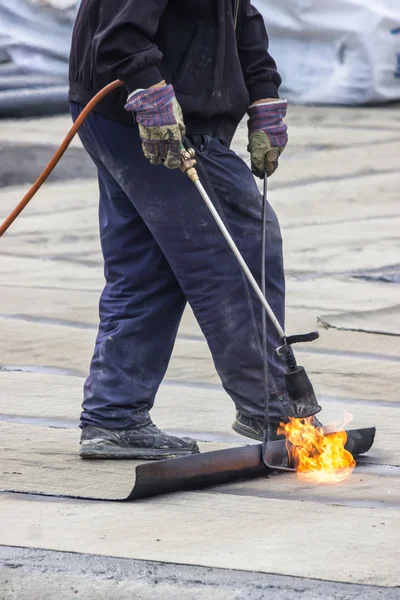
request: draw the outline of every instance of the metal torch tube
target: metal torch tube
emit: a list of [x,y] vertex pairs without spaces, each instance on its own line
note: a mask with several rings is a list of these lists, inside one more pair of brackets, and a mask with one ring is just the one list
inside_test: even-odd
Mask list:
[[222,220],[219,214],[200,181],[201,180],[193,181],[207,206],[230,247],[237,259],[246,277],[263,306],[280,337],[283,341],[285,339],[286,335],[278,320],[253,275],[228,230]]

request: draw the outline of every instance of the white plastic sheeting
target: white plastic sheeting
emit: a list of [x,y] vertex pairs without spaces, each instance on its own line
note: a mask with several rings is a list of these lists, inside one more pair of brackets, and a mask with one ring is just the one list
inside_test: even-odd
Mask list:
[[[276,59],[284,81],[282,92],[297,103],[359,104],[400,100],[400,0],[252,0],[254,4],[264,16],[271,39],[271,52]],[[0,117],[9,108],[14,112],[23,92],[23,112],[27,109],[30,97],[38,96],[37,104],[44,102],[43,90],[54,90],[58,105],[62,97],[61,86],[67,86],[68,60],[73,23],[79,0],[0,0]]]
[[253,0],[253,4],[263,15],[270,38],[270,47],[284,81],[282,91],[288,98],[300,103],[327,103],[352,105],[400,100],[400,0]]
[[73,24],[76,12],[76,0],[0,0],[0,116],[24,116],[36,114],[47,114],[67,110],[68,61]]
[[24,73],[43,73],[57,77],[62,81],[67,80],[68,59],[76,2],[69,0],[0,0],[0,75]]

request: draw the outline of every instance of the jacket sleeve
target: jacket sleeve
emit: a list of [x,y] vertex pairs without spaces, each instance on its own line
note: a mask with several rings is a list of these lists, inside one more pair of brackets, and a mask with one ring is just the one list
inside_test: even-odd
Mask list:
[[169,0],[97,0],[99,23],[93,37],[94,62],[97,72],[101,74],[115,73],[118,78],[123,80],[129,93],[139,88],[146,88],[161,81],[162,77],[159,71],[158,66],[163,56],[152,40],[158,28],[159,22]]
[[254,6],[253,7],[250,0],[242,0],[242,8],[239,14],[238,25],[238,51],[243,73],[250,98],[251,103],[264,98],[279,98],[278,89],[281,83],[281,78],[277,70],[275,62],[268,52],[268,48],[269,42],[263,18]]

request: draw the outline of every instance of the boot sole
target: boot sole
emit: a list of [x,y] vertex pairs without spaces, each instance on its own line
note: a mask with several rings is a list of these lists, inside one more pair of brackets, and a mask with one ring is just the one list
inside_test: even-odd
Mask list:
[[231,428],[237,433],[245,437],[246,437],[259,441],[263,442],[263,435],[257,434],[257,432],[253,429],[236,420],[232,425]]
[[126,459],[149,460],[163,460],[172,458],[176,458],[193,454],[197,454],[200,452],[197,444],[192,450],[186,449],[172,451],[169,449],[151,449],[129,448],[122,448],[118,446],[94,444],[89,444],[81,446],[79,456],[84,459]]

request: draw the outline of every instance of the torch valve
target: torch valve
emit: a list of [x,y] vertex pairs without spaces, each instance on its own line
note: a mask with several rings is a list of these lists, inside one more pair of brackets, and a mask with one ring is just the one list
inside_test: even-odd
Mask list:
[[195,167],[196,163],[195,156],[195,152],[194,148],[187,149],[182,146],[181,165],[181,170],[188,175],[188,176],[195,184],[199,180],[199,176]]

